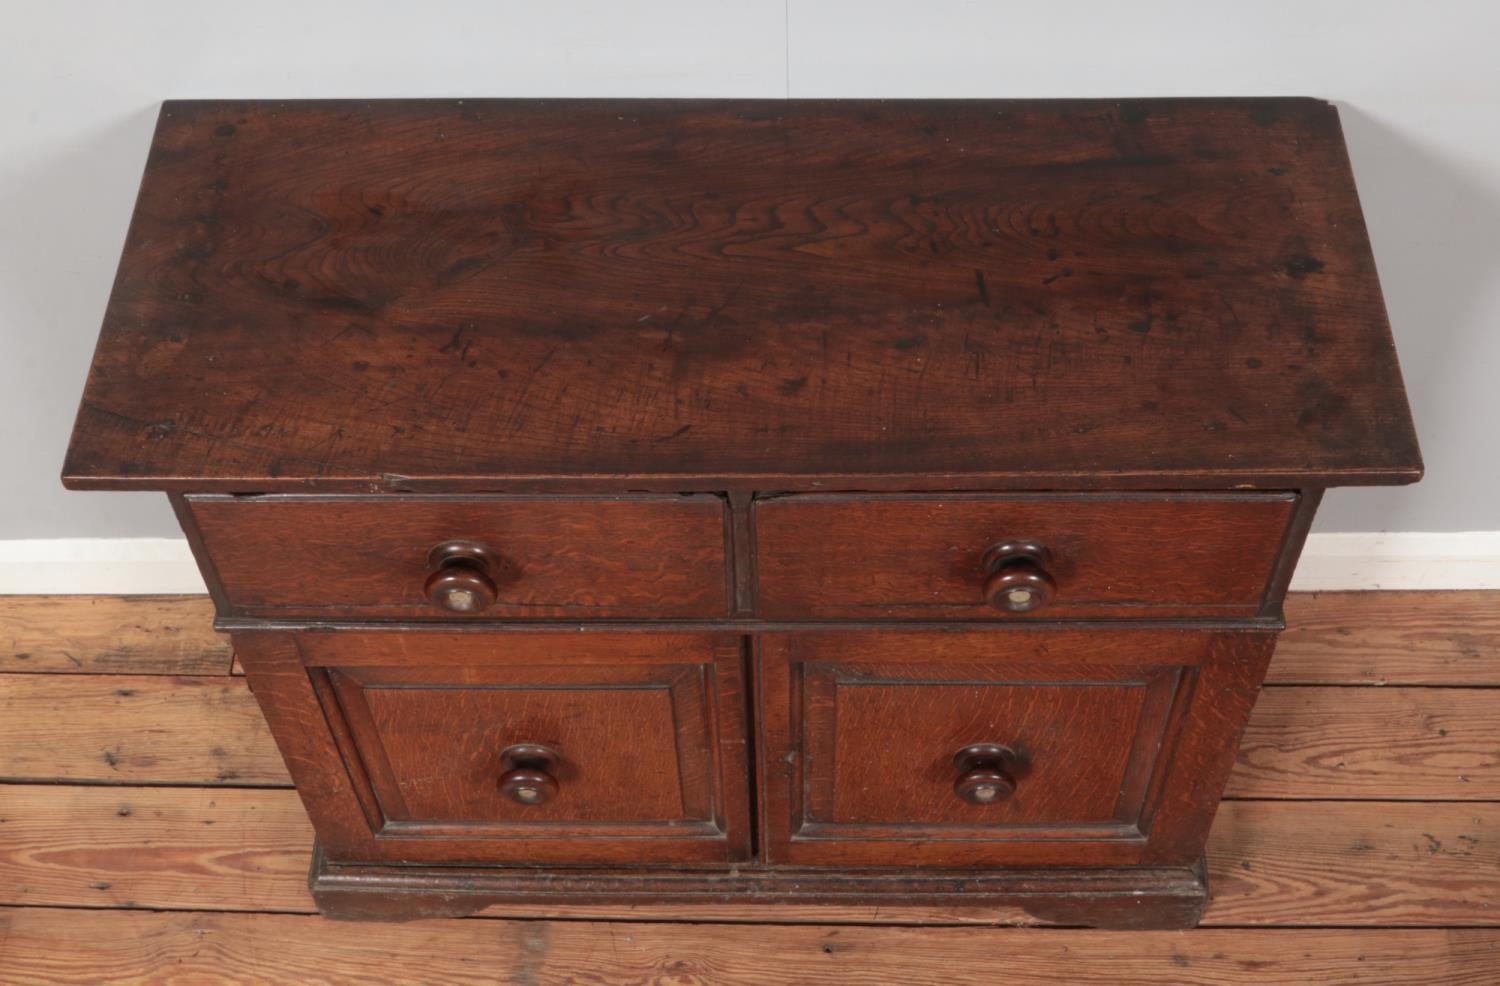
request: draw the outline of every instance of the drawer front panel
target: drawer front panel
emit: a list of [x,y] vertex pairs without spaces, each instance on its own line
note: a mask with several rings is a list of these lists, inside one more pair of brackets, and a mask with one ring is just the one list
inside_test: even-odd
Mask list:
[[562,638],[547,635],[359,634],[302,635],[298,643],[371,831],[373,858],[506,863],[605,863],[726,861],[748,855],[748,769],[744,754],[742,647],[737,637],[701,635],[596,635]]
[[[1069,617],[1252,616],[1261,608],[1297,499],[1295,494],[1015,495],[914,496],[829,494],[780,497],[757,501],[754,514],[758,555],[758,613],[766,618],[941,619],[970,620]],[[1014,578],[1029,593],[1028,579],[1044,581],[1047,595],[1033,610],[1008,609],[1001,580]]]
[[[420,497],[188,497],[188,509],[233,614],[274,618],[403,619],[505,618],[509,619],[710,618],[726,615],[728,597],[723,502],[705,495],[620,498]],[[428,585],[436,570],[430,554],[435,546],[454,541],[486,548],[483,570],[494,600],[476,610],[456,611],[443,607]]]
[[[1193,798],[1215,801],[1250,703],[1203,690],[1203,671],[1236,677],[1262,666],[1271,636],[1128,629],[1111,632],[1036,628],[951,634],[780,634],[763,637],[758,657],[767,858],[773,862],[812,865],[897,866],[1133,865],[1200,850],[1205,832],[1191,828]],[[1181,775],[1171,768],[1179,756],[1193,764]]]

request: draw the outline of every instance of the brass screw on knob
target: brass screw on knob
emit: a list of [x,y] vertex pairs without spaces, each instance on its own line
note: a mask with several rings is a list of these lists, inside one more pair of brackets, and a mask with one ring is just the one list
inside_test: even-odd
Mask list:
[[1056,594],[1057,585],[1048,570],[1052,562],[1051,551],[1036,541],[1016,540],[997,543],[985,553],[982,564],[987,576],[983,589],[986,601],[992,606],[1005,612],[1018,613],[1032,612],[1046,606]]
[[543,798],[542,787],[535,785],[520,785],[512,788],[512,796],[518,801],[529,804],[539,803]]
[[970,787],[969,792],[971,800],[981,803],[993,802],[1002,796],[1003,785],[987,781]]
[[512,800],[522,805],[539,805],[550,801],[556,794],[559,787],[555,774],[561,762],[560,753],[541,744],[525,743],[511,746],[502,751],[500,758],[502,773],[499,782],[500,791]]
[[443,596],[443,605],[450,610],[461,612],[473,611],[477,606],[479,597],[470,589],[451,589]]
[[1013,749],[997,744],[973,744],[960,750],[954,755],[954,763],[960,773],[954,784],[955,793],[962,799],[974,805],[984,806],[1009,798],[1016,790],[1016,781],[1012,772],[1020,761]]
[[428,554],[428,567],[431,572],[424,585],[425,593],[431,602],[451,612],[468,614],[483,610],[495,601],[497,589],[493,574],[499,568],[499,558],[491,548],[477,541],[453,540],[435,545]]

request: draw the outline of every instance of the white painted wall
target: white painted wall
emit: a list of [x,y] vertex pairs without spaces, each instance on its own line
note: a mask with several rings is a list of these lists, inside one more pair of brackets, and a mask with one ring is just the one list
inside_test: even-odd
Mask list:
[[1320,531],[1500,531],[1500,65],[1500,3],[1488,0],[1073,0],[1061,3],[922,0],[658,0],[654,2],[257,0],[165,0],[118,2],[0,0],[0,447],[6,467],[0,491],[0,539],[179,536],[163,498],[153,495],[64,493],[56,478],[161,98],[582,95],[980,97],[1227,95],[1314,95],[1339,101],[1429,469],[1416,488],[1330,493],[1318,522]]

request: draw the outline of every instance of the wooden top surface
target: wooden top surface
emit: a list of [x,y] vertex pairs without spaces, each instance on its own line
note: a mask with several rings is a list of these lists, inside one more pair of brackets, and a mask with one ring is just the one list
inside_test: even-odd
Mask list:
[[1097,101],[584,101],[170,102],[164,106],[63,474],[73,488],[414,490],[515,489],[1273,487],[1414,481],[1420,456],[1335,109],[1318,100],[1257,99]]

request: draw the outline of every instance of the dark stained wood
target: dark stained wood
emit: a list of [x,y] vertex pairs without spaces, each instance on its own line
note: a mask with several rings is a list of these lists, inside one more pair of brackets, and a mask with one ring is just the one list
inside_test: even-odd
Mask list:
[[1013,748],[1001,744],[983,743],[969,745],[958,751],[953,758],[955,770],[959,775],[954,784],[954,793],[970,804],[981,806],[1009,799],[1015,794],[1017,775],[1026,773],[1028,766],[1027,759]]
[[72,487],[213,490],[688,489],[902,488],[1290,487],[1414,481],[1422,466],[1335,107],[1306,98],[1095,101],[580,101],[172,102],[164,104],[63,476]]
[[1023,540],[1002,542],[988,549],[981,560],[986,575],[982,591],[987,604],[1004,612],[1032,612],[1048,607],[1056,595],[1056,582],[1051,572],[1053,561],[1051,549],[1039,542]]
[[1261,611],[1262,615],[1284,620],[1283,604],[1325,491],[1318,488],[1305,488],[1299,491],[1296,506],[1263,597]]
[[552,748],[540,744],[522,743],[510,746],[501,751],[499,769],[503,772],[498,782],[501,794],[522,806],[548,804],[556,797],[559,788],[557,777],[564,765],[563,756]]
[[[898,840],[924,838],[985,838],[998,859],[1008,856],[1003,841],[1082,837],[1092,828],[1096,837],[1140,839],[1135,823],[1150,763],[1137,760],[1154,753],[1178,679],[1174,669],[1126,668],[1115,674],[1074,667],[1015,664],[901,664],[900,651],[923,646],[910,639],[868,658],[862,651],[865,639],[849,639],[837,664],[830,653],[808,658],[802,669],[803,815],[794,840],[835,839],[843,831],[855,838]],[[954,758],[977,741],[1015,748],[1016,796],[978,806],[955,794],[955,785],[972,766],[958,767]],[[1147,738],[1147,750],[1134,749],[1138,731]],[[1121,787],[1134,787],[1135,798],[1121,798]]]
[[1190,868],[1055,870],[1007,869],[965,874],[958,879],[935,870],[866,871],[831,868],[737,868],[730,870],[609,870],[511,868],[457,869],[450,867],[400,868],[332,863],[315,852],[309,885],[321,912],[332,918],[395,921],[472,915],[490,904],[525,902],[544,905],[560,900],[579,903],[690,903],[706,906],[754,901],[763,904],[838,904],[851,899],[903,906],[986,905],[1005,915],[1024,915],[1021,922],[1141,930],[1191,927],[1200,919],[1207,896],[1201,865]]
[[[384,822],[381,832],[416,837],[489,835],[514,839],[529,831],[538,838],[557,837],[568,824],[588,826],[593,835],[646,838],[703,828],[713,836],[710,718],[696,664],[590,667],[581,673],[569,668],[486,669],[480,674],[453,665],[399,670],[330,669],[325,673],[352,733],[358,758],[370,774]],[[545,804],[518,804],[502,790],[503,776],[515,769],[503,752],[516,745],[565,749],[550,768],[559,796]],[[349,658],[357,660],[361,641],[346,640]],[[559,648],[552,660],[566,660],[566,650]]]
[[[69,486],[167,490],[325,853],[311,873],[315,898],[338,917],[411,918],[530,900],[985,903],[1047,923],[1157,929],[1192,924],[1206,899],[1201,854],[1276,636],[1285,590],[1325,486],[1416,480],[1422,468],[1335,109],[1310,99],[1055,102],[469,101],[166,103],[63,473]],[[1369,744],[1342,734],[1288,757],[1251,747],[1241,769],[1263,786]],[[1414,758],[1452,766],[1453,743]],[[1489,720],[1457,746],[1482,745]]]
[[[302,732],[278,734],[300,788],[306,771],[323,794],[308,805],[314,826],[341,860],[530,865],[627,865],[717,862],[745,859],[750,852],[743,658],[739,638],[727,635],[545,634],[499,638],[486,635],[426,635],[395,632],[278,636],[250,633],[251,649],[240,648],[249,679],[270,718],[303,710]],[[502,789],[509,766],[503,753],[518,744],[556,750],[555,795],[544,803],[519,803]],[[277,691],[262,691],[259,680],[267,664],[288,675]],[[334,758],[304,752],[329,746],[339,750]],[[298,660],[311,666],[295,681],[291,663]]]
[[[1065,629],[1019,629],[978,634],[860,633],[764,635],[756,668],[765,853],[771,863],[818,866],[911,866],[942,867],[1190,865],[1201,853],[1233,745],[1250,707],[1241,682],[1258,674],[1269,654],[1270,635],[1121,630],[1108,635]],[[955,795],[955,752],[981,741],[1011,747],[1018,753],[1014,796],[988,805],[972,805]]]
[[[763,499],[755,504],[760,615],[767,618],[1038,619],[1129,616],[1255,616],[1258,612],[1296,500],[1290,495],[1000,495],[932,496],[815,494]],[[1046,573],[1057,586],[1047,605],[1021,613],[997,608],[986,598],[990,551],[1018,539],[1047,548]]]
[[[498,617],[588,619],[619,618],[721,617],[727,614],[723,500],[715,496],[620,498],[406,498],[190,497],[189,508],[232,613],[275,617],[451,619]],[[483,543],[496,557],[487,576],[498,585],[493,604],[458,613],[430,600],[427,587],[435,570],[428,557],[433,548],[457,537]]]
[[303,986],[311,982],[420,982],[488,986],[498,980],[520,983],[707,983],[764,986],[794,982],[865,983],[941,983],[947,986],[991,986],[1001,968],[1006,981],[1051,986],[1272,986],[1357,980],[1363,986],[1491,986],[1500,930],[1395,930],[1206,930],[1191,934],[1061,930],[767,927],[551,922],[428,922],[371,929],[296,915],[61,911],[44,907],[0,911],[0,937],[10,944],[10,971],[21,982],[159,983],[165,970],[184,982],[251,981],[269,986]]
[[231,657],[228,637],[212,631],[213,607],[203,596],[0,596],[0,672],[169,675],[212,675],[229,673]]
[[440,542],[430,550],[428,556],[429,575],[424,584],[423,591],[428,600],[439,607],[457,614],[478,613],[493,605],[497,595],[496,576],[504,574],[505,562],[495,551],[482,542],[464,539]]
[[245,669],[245,680],[260,707],[308,814],[316,814],[318,836],[327,850],[337,856],[368,845],[379,819],[362,808],[374,802],[374,793],[367,776],[344,761],[344,750],[353,744],[346,729],[337,738],[331,730],[344,722],[342,716],[329,717],[301,656],[296,639],[292,634],[262,632],[233,634],[234,648]]

